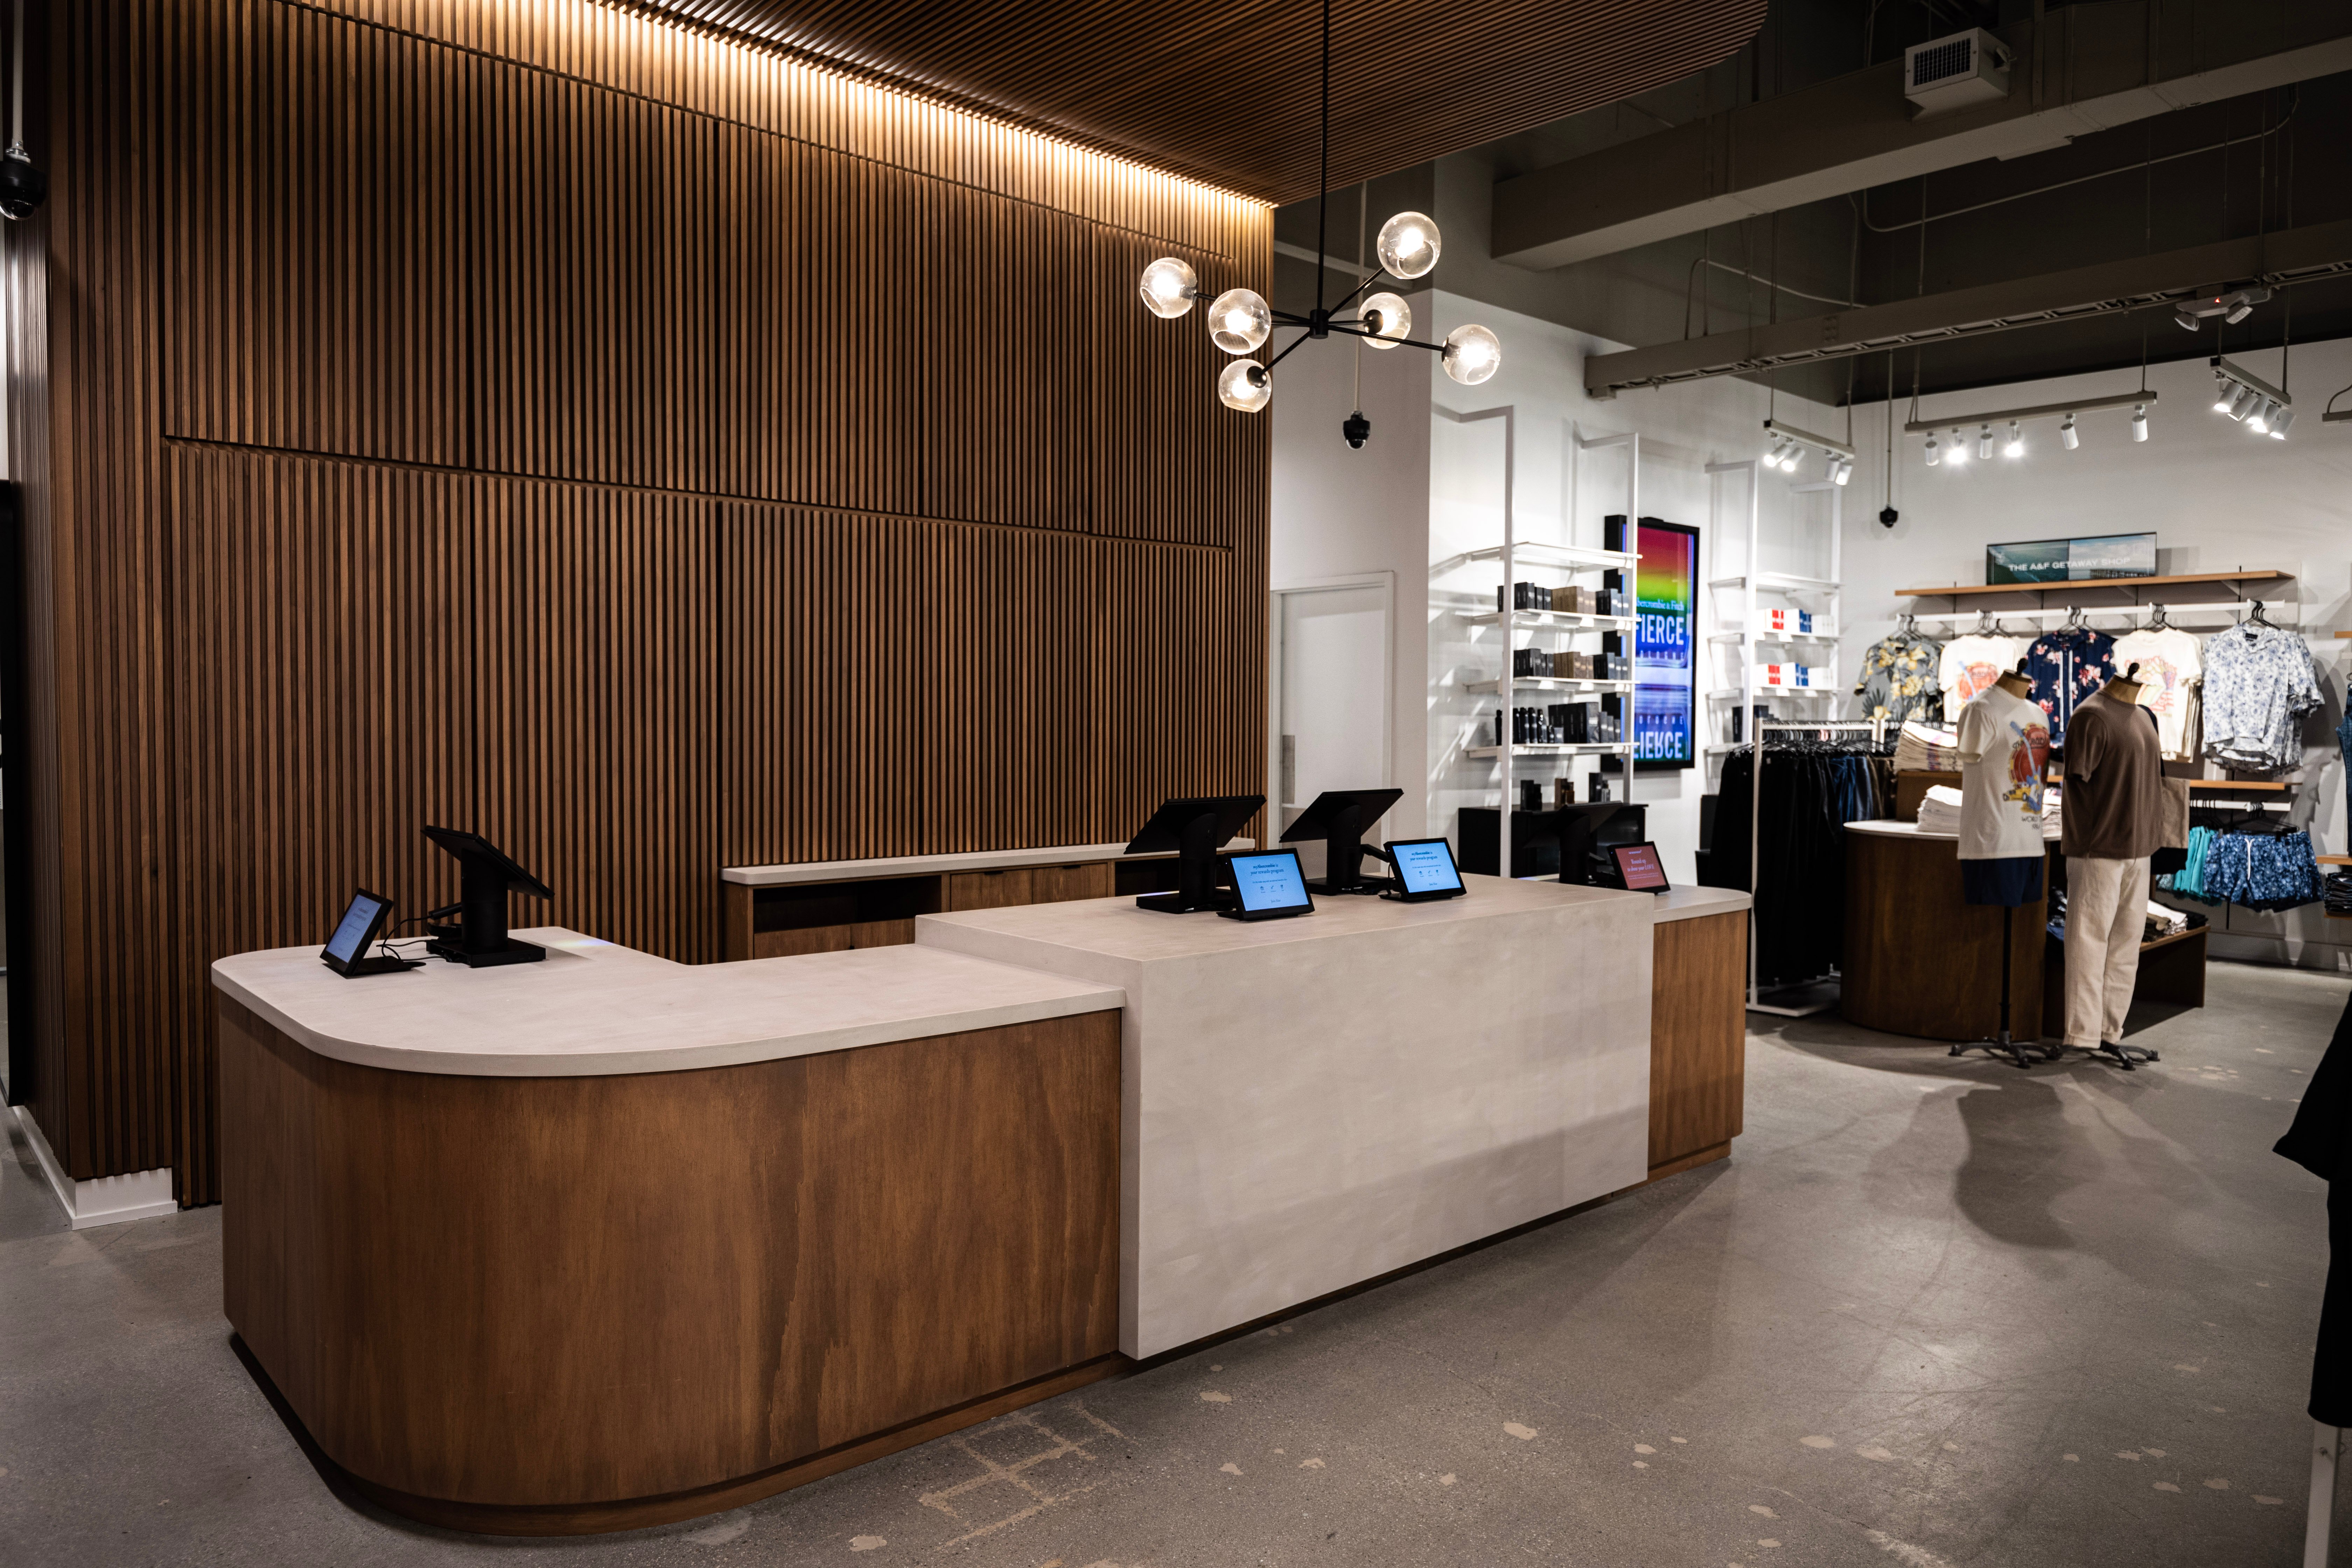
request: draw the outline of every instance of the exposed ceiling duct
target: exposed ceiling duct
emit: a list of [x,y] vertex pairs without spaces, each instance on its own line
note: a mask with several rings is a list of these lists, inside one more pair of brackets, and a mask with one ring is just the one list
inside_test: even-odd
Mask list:
[[2215,292],[2215,279],[2273,288],[2352,273],[2352,219],[2233,239],[1828,314],[1801,318],[1589,358],[1584,364],[1588,394],[1604,398],[1622,390],[1769,370],[2043,324],[2201,300]]
[[1531,268],[1551,268],[1987,158],[2009,158],[2060,146],[2077,136],[2184,108],[2352,69],[2352,8],[2336,0],[2293,0],[2264,9],[2259,27],[2228,0],[2151,0],[2146,5],[2075,5],[2049,12],[2041,49],[2029,22],[2008,30],[2007,96],[1931,114],[1906,98],[1906,59],[1894,59],[1782,96],[1762,100],[1499,183],[1494,192],[1492,249],[1496,259]]

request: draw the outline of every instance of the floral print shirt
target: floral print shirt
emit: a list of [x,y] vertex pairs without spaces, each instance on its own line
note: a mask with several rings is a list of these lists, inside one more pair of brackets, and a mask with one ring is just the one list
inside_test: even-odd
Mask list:
[[2308,646],[2299,633],[2277,627],[2245,626],[2221,632],[2209,640],[2204,655],[2203,690],[2204,756],[2228,767],[2273,773],[2299,765],[2303,761],[2300,731],[2303,720],[2325,701]]
[[1863,657],[1860,680],[1853,690],[1863,699],[1860,718],[1870,719],[1885,717],[1891,724],[1912,719],[1933,721],[1941,718],[1943,703],[1938,679],[1942,644],[1916,633],[1897,632],[1873,645]]
[[2115,675],[2112,637],[2087,627],[2064,628],[2043,635],[2032,645],[2025,659],[2025,671],[2032,679],[2032,700],[2049,716],[2052,746],[2063,746],[2065,726],[2081,701],[2099,691]]

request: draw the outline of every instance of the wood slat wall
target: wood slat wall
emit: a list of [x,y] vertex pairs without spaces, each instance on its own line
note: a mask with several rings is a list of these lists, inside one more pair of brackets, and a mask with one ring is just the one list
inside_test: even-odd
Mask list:
[[57,97],[38,148],[56,188],[43,220],[5,234],[20,315],[9,435],[37,551],[37,681],[56,736],[28,804],[53,858],[33,976],[49,1006],[33,1111],[77,1177],[174,1165],[185,1203],[217,1195],[215,1077],[204,966],[221,953],[313,941],[356,883],[422,910],[454,894],[453,868],[416,831],[431,820],[474,827],[507,846],[558,891],[540,917],[688,962],[719,960],[721,865],[1105,841],[1170,792],[1248,790],[1262,770],[1267,493],[1265,424],[1219,408],[1205,331],[1144,313],[1133,280],[1151,255],[1186,254],[1212,287],[1267,279],[1271,214],[1259,205],[572,0],[89,0],[36,9],[35,43]]

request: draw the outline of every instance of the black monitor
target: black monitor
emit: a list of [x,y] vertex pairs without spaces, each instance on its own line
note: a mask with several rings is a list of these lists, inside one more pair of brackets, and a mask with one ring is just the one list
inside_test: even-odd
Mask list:
[[357,891],[320,952],[322,963],[346,979],[402,971],[418,966],[422,961],[407,961],[391,953],[371,954],[367,949],[385,936],[394,901],[361,888]]
[[1126,854],[1177,854],[1178,888],[1175,892],[1138,896],[1138,908],[1160,912],[1193,912],[1215,908],[1216,852],[1265,805],[1263,795],[1235,795],[1220,797],[1184,797],[1167,800],[1138,832],[1127,847]]
[[1353,893],[1378,894],[1383,884],[1367,881],[1360,875],[1363,835],[1402,798],[1403,790],[1396,788],[1323,791],[1280,836],[1280,842],[1288,843],[1321,838],[1326,842],[1326,869],[1322,881],[1309,885],[1314,891],[1328,894]]
[[551,889],[485,839],[470,832],[429,826],[424,828],[426,837],[459,861],[461,872],[458,925],[427,925],[429,951],[449,961],[478,968],[541,961],[546,956],[542,947],[511,939],[508,933],[506,900],[509,892],[520,892],[541,899],[551,899]]

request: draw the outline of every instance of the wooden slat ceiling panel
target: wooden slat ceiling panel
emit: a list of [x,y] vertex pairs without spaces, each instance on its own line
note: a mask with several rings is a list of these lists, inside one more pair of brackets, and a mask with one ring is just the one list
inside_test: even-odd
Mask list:
[[[1317,191],[1321,0],[1215,0],[1188,8],[1137,0],[617,0],[630,9],[657,13],[880,79],[898,81],[1097,146],[1120,149],[1156,166],[1273,202],[1296,201]],[[1338,0],[1332,16],[1332,184],[1339,186],[1531,128],[1685,77],[1726,58],[1758,31],[1766,0]]]

